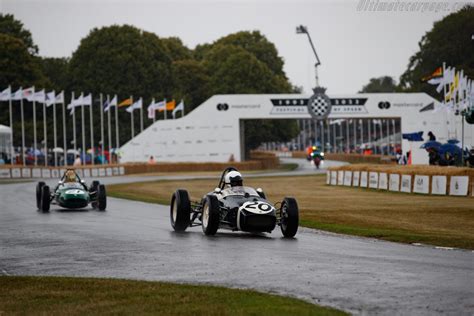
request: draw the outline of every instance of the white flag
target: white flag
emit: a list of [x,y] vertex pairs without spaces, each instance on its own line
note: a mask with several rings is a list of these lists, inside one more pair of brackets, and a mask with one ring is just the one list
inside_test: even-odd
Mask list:
[[58,95],[56,95],[55,102],[56,104],[60,103],[64,103],[64,91],[63,91]]
[[83,103],[83,97],[82,95],[77,98],[70,101],[72,102],[69,104],[68,103],[67,109],[69,109],[69,110],[73,109],[78,106],[81,106]]
[[443,89],[445,85],[451,84],[454,80],[454,75],[455,69],[453,68],[447,67],[443,72],[443,76],[440,81],[438,86],[436,89],[436,90],[439,94]]
[[46,104],[48,107],[53,104],[55,103],[56,96],[55,95],[55,91],[53,91],[48,93],[47,93],[45,98],[46,100]]
[[16,91],[16,92],[12,94],[12,100],[21,100],[23,97],[22,88],[18,88],[20,89]]
[[117,95],[113,96],[115,97],[110,101],[110,106],[117,106]]
[[147,109],[148,111],[148,117],[149,119],[153,119],[155,118],[156,110],[160,109],[160,108],[164,109],[166,105],[166,100],[165,100],[155,103],[152,102],[148,107]]
[[127,107],[126,111],[130,113],[132,113],[135,109],[139,109],[142,108],[142,98],[140,98],[140,99],[131,105],[132,106]]
[[175,118],[175,116],[178,111],[182,111],[183,113],[184,109],[184,102],[182,99],[180,102],[175,108],[172,113],[173,118]]
[[33,94],[28,98],[27,99],[32,102],[33,101],[43,103],[45,103],[46,99],[45,91],[44,89],[40,91],[38,91]]
[[7,88],[3,91],[0,93],[0,101],[9,101],[12,97],[11,92],[11,88],[9,87]]
[[82,103],[81,105],[87,106],[91,106],[92,104],[92,95],[91,93],[87,96],[83,97]]

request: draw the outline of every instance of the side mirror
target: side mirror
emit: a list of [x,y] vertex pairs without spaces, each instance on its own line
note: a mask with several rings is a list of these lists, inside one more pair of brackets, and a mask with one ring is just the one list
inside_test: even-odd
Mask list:
[[258,188],[255,190],[259,193],[263,193],[263,189],[262,188]]
[[221,194],[222,190],[219,188],[217,186],[214,190],[214,193],[217,194]]
[[81,179],[80,182],[82,184],[86,183],[85,182],[85,181]]
[[58,183],[59,185],[64,183],[62,182],[64,181],[59,180],[61,181],[58,181]]

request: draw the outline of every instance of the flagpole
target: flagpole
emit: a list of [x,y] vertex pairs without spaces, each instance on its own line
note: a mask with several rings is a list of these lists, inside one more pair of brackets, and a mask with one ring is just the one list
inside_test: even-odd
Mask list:
[[142,102],[140,103],[142,103],[140,109],[140,132],[144,131],[143,130],[144,125],[143,118],[143,100],[144,99],[140,98]]
[[[115,115],[115,120],[116,138],[116,148],[118,149],[120,147],[119,134],[119,126],[118,109],[118,104],[114,107],[116,108]],[[116,98],[116,95],[115,96]]]
[[13,127],[12,108],[12,99],[11,86],[10,84],[8,88],[9,90],[9,116],[11,132],[10,135],[10,147],[11,155],[10,160],[12,166],[13,164],[14,153],[13,136]]
[[94,142],[93,123],[93,97],[91,93],[90,115],[90,130],[91,148],[91,164],[94,165],[95,163],[95,155]]
[[101,164],[103,163],[104,153],[104,135],[103,116],[103,109],[104,111],[103,104],[103,95],[104,94],[100,93],[100,115],[101,133],[101,156],[102,154]]
[[[73,105],[72,109],[73,113],[73,133],[74,151],[74,160],[77,153],[76,135],[76,125],[75,108],[75,104],[71,104]],[[75,95],[73,91],[72,94],[72,98],[71,103],[75,101],[74,100]]]
[[25,151],[25,138],[24,119],[24,115],[23,96],[23,92],[22,88],[20,88],[21,90],[20,96],[21,96],[20,102],[21,108],[21,121],[22,139],[22,155],[23,165],[26,166]]
[[156,111],[154,107],[155,101],[155,97],[154,99],[153,97],[152,102],[153,108],[152,106],[153,112],[153,123],[155,123],[156,119]]
[[57,131],[56,114],[57,116],[56,109],[56,94],[54,90],[53,93],[53,131],[53,143],[54,149],[53,147],[54,155],[54,166],[57,167],[57,150],[56,152],[57,144]]
[[182,111],[182,116],[181,116],[182,118],[185,114],[185,110],[184,101],[182,98],[181,103],[183,104]]
[[[109,104],[108,106],[108,147],[109,155],[108,164],[112,163],[110,162],[112,145],[111,127],[111,114],[110,116],[111,108]],[[107,97],[107,103],[110,104],[110,98],[108,94]]]
[[167,117],[167,101],[165,97],[164,112],[164,118],[166,121]]
[[85,165],[86,163],[86,153],[85,134],[85,120],[84,115],[85,117],[84,109],[83,92],[81,92],[81,131],[82,145],[81,154],[85,155],[84,156],[84,161],[82,161],[82,165]]
[[[134,113],[133,115],[134,110],[132,107],[131,116],[131,136],[132,140],[134,136]],[[131,104],[130,106],[133,106],[133,96],[130,96]]]
[[34,97],[35,93],[35,87],[33,86],[32,94],[33,96],[33,110],[34,136],[34,164],[36,167],[37,163],[37,157],[36,152],[37,148],[37,144],[36,125],[36,101]]
[[[43,122],[44,126],[43,127],[44,137],[44,141],[45,159],[45,167],[49,166],[48,165],[48,152],[47,141],[47,137],[46,114],[47,114],[46,107],[46,102],[44,102],[43,105]],[[44,101],[46,101],[45,98]],[[46,93],[45,91],[44,93]]]
[[63,152],[64,162],[64,166],[67,166],[67,148],[66,129],[66,116],[65,99],[64,90],[60,93],[62,93],[62,97],[63,103],[62,101],[62,106],[63,112],[62,110],[63,122]]

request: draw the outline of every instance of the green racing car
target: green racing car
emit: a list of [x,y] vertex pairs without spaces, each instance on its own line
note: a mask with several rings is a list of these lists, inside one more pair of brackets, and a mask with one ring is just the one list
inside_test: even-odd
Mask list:
[[51,193],[50,187],[43,182],[38,182],[36,189],[36,200],[38,209],[44,212],[48,212],[51,204],[58,205],[64,208],[75,209],[85,208],[90,203],[94,209],[97,209],[102,211],[106,209],[107,202],[105,186],[98,181],[93,181],[90,187],[86,185],[85,181],[81,179],[73,169],[68,169],[64,174],[52,192]]

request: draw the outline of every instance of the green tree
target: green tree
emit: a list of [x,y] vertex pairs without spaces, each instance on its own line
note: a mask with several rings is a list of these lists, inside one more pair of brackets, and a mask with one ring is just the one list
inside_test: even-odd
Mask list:
[[179,38],[175,37],[170,37],[168,38],[162,38],[161,41],[165,47],[168,56],[169,56],[172,61],[183,60],[191,59],[192,57],[192,53],[190,49],[185,46]]
[[0,14],[0,33],[9,35],[18,39],[22,41],[25,46],[30,54],[38,54],[38,47],[34,43],[30,31],[24,29],[23,24],[19,21],[15,19],[13,15],[9,14]]
[[71,86],[80,91],[89,91],[95,93],[101,92],[113,94],[119,91],[125,96],[129,95],[142,96],[146,98],[153,96],[164,96],[169,93],[171,80],[170,71],[171,58],[167,54],[167,48],[155,34],[142,31],[132,26],[125,25],[121,26],[116,25],[99,29],[95,28],[81,42],[78,48],[73,54],[69,64]]
[[69,60],[66,58],[52,58],[44,57],[40,59],[41,63],[41,67],[42,71],[49,80],[51,84],[48,88],[56,90],[58,92],[64,90],[69,90],[71,87],[68,86],[68,82],[70,77],[68,71],[68,66]]
[[384,77],[375,78],[371,78],[369,83],[363,87],[361,91],[358,92],[360,93],[385,93],[396,92],[397,90],[397,85],[395,81],[392,77],[388,76],[382,76]]
[[474,27],[474,7],[468,6],[443,18],[442,20],[435,22],[433,28],[423,36],[419,43],[419,51],[412,56],[410,58],[407,70],[403,73],[400,79],[400,86],[405,91],[423,91],[437,98],[441,98],[441,95],[436,92],[434,86],[421,82],[420,79],[430,74],[444,62],[449,66],[459,69],[463,69],[465,74],[470,78],[474,78],[474,42],[472,38]]
[[37,59],[29,53],[27,48],[23,41],[7,34],[0,33],[0,87],[4,88],[10,84],[14,87],[36,85],[34,84],[41,86],[47,83],[47,81],[40,69]]
[[209,83],[210,79],[206,72],[205,67],[198,61],[189,59],[187,60],[181,60],[173,62],[172,66],[173,88],[173,97],[178,101],[183,98],[186,105],[186,112],[191,111],[210,97],[210,92]]

